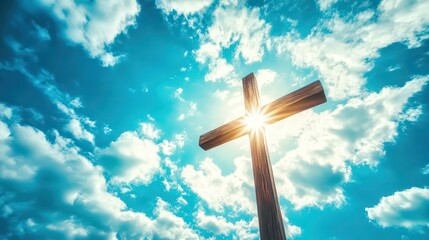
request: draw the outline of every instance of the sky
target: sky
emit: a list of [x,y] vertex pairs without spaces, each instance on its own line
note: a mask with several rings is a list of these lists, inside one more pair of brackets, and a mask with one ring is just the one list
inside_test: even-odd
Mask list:
[[416,240],[429,238],[429,17],[429,0],[382,0],[378,1],[322,0],[285,1],[233,0],[3,0],[0,6],[0,239],[259,239],[259,234],[249,141],[245,136],[208,151],[197,146],[200,135],[245,114],[241,79],[253,71],[257,79],[262,103],[267,103],[317,80],[321,80],[328,102],[266,127],[266,135],[284,223],[288,239],[305,240],[393,239]]

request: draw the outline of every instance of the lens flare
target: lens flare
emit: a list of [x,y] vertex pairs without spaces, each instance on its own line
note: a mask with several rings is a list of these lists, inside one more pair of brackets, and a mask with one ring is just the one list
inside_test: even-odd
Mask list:
[[261,130],[266,124],[266,119],[265,115],[259,112],[254,112],[256,113],[251,113],[246,116],[244,120],[246,125],[247,125],[247,128],[252,131]]

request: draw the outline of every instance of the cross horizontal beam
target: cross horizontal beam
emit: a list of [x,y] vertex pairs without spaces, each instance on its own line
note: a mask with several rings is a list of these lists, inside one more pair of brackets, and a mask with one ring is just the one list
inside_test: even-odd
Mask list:
[[[305,110],[326,102],[326,98],[320,81],[315,81],[315,82],[284,96],[272,102],[261,107],[260,111],[265,117],[267,124],[271,124]],[[207,150],[245,135],[249,133],[249,130],[246,125],[245,120],[245,116],[243,116],[210,131],[200,136],[199,145],[202,149]]]

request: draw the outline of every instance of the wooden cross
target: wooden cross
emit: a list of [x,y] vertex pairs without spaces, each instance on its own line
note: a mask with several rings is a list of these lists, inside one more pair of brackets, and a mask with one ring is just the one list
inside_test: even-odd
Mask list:
[[253,73],[251,73],[242,79],[245,104],[245,115],[200,136],[199,143],[200,147],[207,150],[215,147],[247,134],[249,134],[257,205],[260,233],[261,240],[269,240],[286,239],[282,216],[278,201],[273,174],[266,142],[264,124],[271,124],[290,116],[310,108],[326,102],[326,98],[320,81],[316,81],[306,86],[261,107],[260,104],[260,98],[256,79]]

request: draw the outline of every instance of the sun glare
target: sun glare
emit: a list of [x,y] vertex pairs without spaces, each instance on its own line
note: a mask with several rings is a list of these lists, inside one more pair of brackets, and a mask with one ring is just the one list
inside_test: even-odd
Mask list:
[[245,118],[245,122],[248,128],[252,131],[258,130],[263,128],[266,124],[266,120],[264,115],[262,113],[256,112],[257,113],[252,113],[247,115]]

